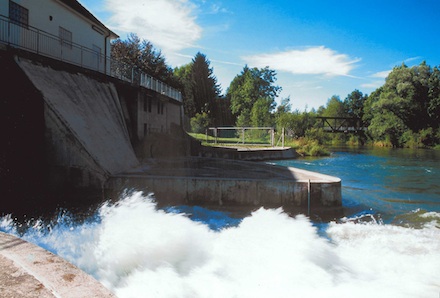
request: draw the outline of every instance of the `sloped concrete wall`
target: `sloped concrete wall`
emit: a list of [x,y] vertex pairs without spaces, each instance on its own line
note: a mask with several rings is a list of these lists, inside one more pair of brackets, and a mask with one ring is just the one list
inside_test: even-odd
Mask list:
[[[69,146],[62,145],[52,147],[59,152],[53,152],[61,159],[72,156],[72,150],[76,150],[91,160],[108,175],[112,175],[125,171],[138,165],[138,161],[132,148],[116,90],[113,84],[98,81],[79,73],[70,73],[66,71],[55,70],[47,66],[39,65],[27,59],[17,58],[17,63],[26,74],[37,89],[42,93],[46,106],[46,112],[53,119],[48,122],[53,134],[60,136],[64,135],[74,139],[69,145],[76,144],[76,149]],[[73,156],[68,162],[71,166],[75,166],[75,161]],[[59,141],[65,144],[69,142]],[[55,140],[61,138],[51,138]]]

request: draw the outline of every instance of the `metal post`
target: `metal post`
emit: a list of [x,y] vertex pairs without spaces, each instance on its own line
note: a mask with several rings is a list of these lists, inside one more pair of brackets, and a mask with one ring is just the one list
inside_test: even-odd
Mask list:
[[245,144],[245,128],[242,128],[242,144]]
[[311,182],[309,178],[308,183],[308,216],[310,216],[311,199]]
[[10,22],[8,19],[8,47],[10,44],[10,38],[11,34],[10,31],[11,29],[10,28],[11,24],[10,26]]
[[218,135],[217,128],[218,127],[214,128],[215,143],[216,145],[218,140]]
[[274,130],[272,127],[271,132],[271,146],[274,147],[274,138],[275,138],[274,134]]
[[282,131],[282,145],[283,149],[285,145],[285,141],[284,137],[285,133],[285,129],[283,126]]
[[40,34],[38,29],[37,32],[37,54],[39,54],[39,50],[40,38]]

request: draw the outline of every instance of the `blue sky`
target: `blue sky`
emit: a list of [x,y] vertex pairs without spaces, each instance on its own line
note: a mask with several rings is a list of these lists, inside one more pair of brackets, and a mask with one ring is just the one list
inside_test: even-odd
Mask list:
[[384,83],[385,77],[393,67],[404,63],[409,66],[417,65],[424,61],[433,66],[440,66],[440,0],[402,0],[398,1],[382,0],[361,1],[290,0],[132,0],[78,0],[90,11],[124,40],[130,31],[152,42],[155,47],[161,50],[170,66],[175,67],[189,63],[198,51],[206,55],[224,92],[234,77],[247,65],[251,67],[269,67],[277,72],[277,83],[283,90],[278,100],[290,96],[292,107],[301,110],[315,108],[325,104],[333,94],[343,99],[356,88],[367,95]]

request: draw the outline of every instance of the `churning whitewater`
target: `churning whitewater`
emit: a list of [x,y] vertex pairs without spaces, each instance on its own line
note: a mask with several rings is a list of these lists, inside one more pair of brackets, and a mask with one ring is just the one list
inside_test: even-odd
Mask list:
[[[422,230],[375,223],[356,223],[348,221],[344,223],[330,223],[326,231],[327,237],[319,236],[318,231],[305,216],[290,217],[280,209],[274,210],[259,209],[240,221],[224,215],[225,221],[222,228],[216,229],[190,218],[190,214],[181,214],[157,209],[153,199],[138,192],[127,196],[117,203],[103,205],[95,215],[84,221],[74,223],[68,214],[60,215],[55,223],[49,224],[39,220],[28,221],[29,227],[20,236],[24,239],[37,244],[61,256],[95,277],[119,297],[347,297],[438,297],[440,290],[440,230],[435,221],[439,214],[433,213],[421,215],[433,219],[433,224],[427,224]],[[1,219],[0,230],[17,235],[21,229],[9,215]]]

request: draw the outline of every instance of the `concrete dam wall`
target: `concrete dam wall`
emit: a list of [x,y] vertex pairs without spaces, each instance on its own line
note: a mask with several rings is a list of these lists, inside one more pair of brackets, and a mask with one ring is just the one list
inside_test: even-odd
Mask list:
[[[132,148],[115,86],[111,83],[99,82],[79,73],[75,74],[64,71],[55,70],[49,67],[39,65],[25,59],[17,59],[17,63],[41,93],[44,99],[46,109],[45,113],[55,126],[48,126],[52,134],[64,134],[67,130],[75,139],[78,149],[83,150],[83,157],[103,169],[105,174],[112,175],[124,171],[138,165],[138,161]],[[66,146],[57,146],[59,152],[55,152],[62,161],[75,156],[66,153],[72,149],[62,150]],[[69,160],[70,166],[80,165],[80,161]]]
[[6,51],[0,51],[0,62],[3,67],[0,71],[1,91],[1,138],[5,145],[0,149],[0,169],[1,179],[0,196],[9,198],[2,207],[2,211],[17,210],[16,207],[32,210],[48,204],[54,205],[54,201],[67,200],[69,195],[75,196],[74,192],[86,190],[102,193],[103,184],[110,176],[130,169],[139,165],[130,140],[117,90],[112,82],[96,79],[68,68],[56,69],[51,66],[20,57]]

